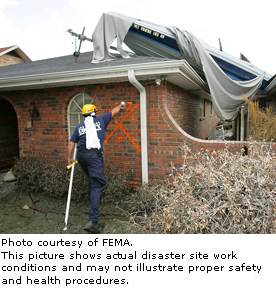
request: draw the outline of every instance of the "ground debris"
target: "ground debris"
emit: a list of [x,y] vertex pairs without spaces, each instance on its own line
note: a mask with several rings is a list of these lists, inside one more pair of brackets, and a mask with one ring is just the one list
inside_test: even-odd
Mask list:
[[[67,197],[59,198],[50,196],[40,191],[35,192],[25,191],[22,187],[18,188],[17,182],[5,182],[3,179],[4,173],[0,174],[0,234],[58,234],[56,233],[64,234],[64,217],[66,209]],[[100,203],[101,214],[100,221],[106,223],[103,234],[128,234],[134,232],[129,230],[128,219],[122,215],[116,215],[116,210],[114,201],[109,203]],[[71,199],[67,233],[78,234],[84,234],[88,233],[83,228],[88,221],[89,203],[85,197],[83,201],[78,201]],[[25,204],[30,208],[27,210],[22,209]],[[32,209],[35,212],[27,212]]]
[[31,192],[29,192],[29,195],[32,202],[34,204],[40,200]]
[[47,210],[46,210],[42,208],[40,208],[34,205],[33,205],[31,206],[30,207],[30,208],[37,211],[42,213],[46,213],[47,214],[48,213]]

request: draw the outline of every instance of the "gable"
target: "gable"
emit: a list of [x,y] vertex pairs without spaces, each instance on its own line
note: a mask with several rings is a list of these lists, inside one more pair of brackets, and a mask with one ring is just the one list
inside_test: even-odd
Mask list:
[[15,46],[6,47],[4,48],[0,48],[0,65],[1,67],[6,66],[27,62],[31,62],[31,60],[19,47],[15,45]]

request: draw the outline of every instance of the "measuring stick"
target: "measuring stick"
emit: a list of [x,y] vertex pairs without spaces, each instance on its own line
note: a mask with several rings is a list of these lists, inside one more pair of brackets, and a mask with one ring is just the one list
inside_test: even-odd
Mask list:
[[[65,226],[63,230],[66,231],[67,229],[67,224],[69,213],[70,205],[71,195],[73,180],[74,170],[75,166],[75,162],[73,162],[71,172],[69,188],[68,192],[67,203],[65,217]],[[76,156],[76,152],[77,148],[76,150],[77,145],[75,144],[73,156],[73,160],[75,160]]]

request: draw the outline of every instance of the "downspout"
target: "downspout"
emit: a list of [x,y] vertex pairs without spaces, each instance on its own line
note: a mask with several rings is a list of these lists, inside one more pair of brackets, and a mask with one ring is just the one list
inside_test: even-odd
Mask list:
[[144,86],[136,79],[135,75],[134,70],[128,70],[128,78],[130,82],[133,86],[139,90],[140,94],[140,115],[141,137],[141,152],[142,174],[142,183],[143,185],[148,183],[148,158],[147,137],[147,119],[146,98],[146,90]]
[[241,107],[241,122],[240,137],[240,141],[244,141],[245,125],[244,117],[245,115],[245,111],[244,111],[245,109],[243,105]]

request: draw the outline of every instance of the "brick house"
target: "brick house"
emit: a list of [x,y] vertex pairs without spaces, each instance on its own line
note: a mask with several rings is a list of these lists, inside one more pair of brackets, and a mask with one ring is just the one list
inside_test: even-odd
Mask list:
[[[9,167],[14,160],[14,158],[19,156],[18,128],[17,118],[14,110],[12,106],[7,104],[1,97],[0,99],[0,104],[1,110],[0,119],[0,123],[5,123],[4,128],[1,124],[0,149],[0,167]],[[31,60],[19,47],[15,45],[10,47],[0,48],[0,67],[18,64],[27,62],[31,62]]]
[[[0,67],[0,124],[1,128],[0,141],[0,169],[13,165],[13,157],[37,157],[45,160],[58,161],[67,159],[67,144],[75,125],[82,121],[81,110],[82,105],[93,102],[99,109],[100,113],[106,113],[123,100],[127,103],[127,110],[122,111],[112,120],[107,129],[104,150],[105,164],[125,169],[129,173],[131,183],[135,186],[155,180],[164,180],[169,175],[171,162],[177,165],[183,163],[181,146],[185,141],[195,152],[204,149],[221,149],[225,146],[225,142],[205,140],[217,125],[218,119],[213,110],[211,99],[206,85],[184,60],[174,60],[137,56],[126,59],[119,57],[115,60],[91,64],[92,53],[81,53],[76,65],[73,55],[25,63],[14,66]],[[247,143],[231,141],[229,150],[238,151]],[[39,114],[31,119],[28,109],[33,101]]]
[[17,64],[27,62],[31,62],[31,60],[19,47],[15,45],[15,46],[6,47],[4,48],[0,48],[0,67],[3,66],[5,66]]

